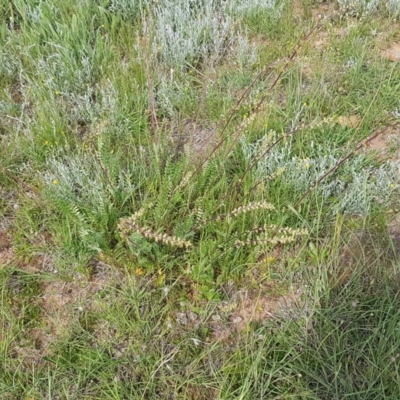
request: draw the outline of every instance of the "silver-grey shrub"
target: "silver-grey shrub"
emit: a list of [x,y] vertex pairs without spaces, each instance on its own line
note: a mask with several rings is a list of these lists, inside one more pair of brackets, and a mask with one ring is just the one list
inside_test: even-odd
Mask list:
[[[365,214],[369,212],[373,203],[387,204],[394,190],[399,187],[400,162],[387,162],[376,168],[367,164],[365,154],[360,154],[355,156],[342,165],[339,173],[330,175],[320,183],[316,189],[326,198],[330,197],[338,199],[333,210],[351,214]],[[329,171],[340,162],[340,157],[331,154],[327,155],[323,147],[314,152],[321,155],[304,159],[292,154],[291,140],[287,140],[283,145],[275,147],[257,162],[254,172],[258,181],[264,179],[272,181],[277,178],[281,179],[291,187],[293,191],[304,193]],[[249,145],[246,140],[242,140],[242,149],[249,163],[261,154],[274,141],[275,133],[271,132],[269,136]]]
[[241,21],[243,16],[257,12],[267,12],[278,17],[283,9],[278,0],[232,0],[228,1],[218,0],[160,0],[156,2],[147,0],[144,5],[147,11],[143,14],[144,31],[138,35],[146,38],[147,49],[143,49],[143,40],[138,47],[139,54],[150,61],[154,69],[157,103],[158,108],[163,114],[171,116],[180,108],[180,104],[187,102],[187,95],[194,96],[197,94],[185,92],[190,79],[185,74],[189,68],[204,69],[211,68],[223,59],[227,59],[241,67],[251,68],[258,58],[255,46],[250,43],[247,36],[246,30]]
[[141,16],[145,7],[149,1],[135,0],[111,0],[109,6],[110,11],[120,15],[125,18],[137,18]]
[[351,14],[355,14],[359,15],[364,14],[368,14],[382,10],[381,11],[385,12],[393,16],[400,16],[400,0],[337,0],[339,5],[342,10]]
[[116,204],[115,193],[122,195],[122,203],[135,192],[136,186],[127,171],[120,168],[108,169],[107,173],[99,152],[98,157],[88,153],[83,160],[82,154],[65,158],[49,158],[47,165],[47,170],[42,176],[45,183],[44,196],[50,199],[60,213],[70,221],[79,230],[74,234],[89,251],[100,251],[104,242],[104,237],[112,215],[116,213]]
[[232,0],[228,1],[216,0],[163,0],[148,6],[153,16],[153,54],[161,58],[168,67],[181,69],[200,60],[208,60],[215,63],[223,56],[239,47],[242,54],[247,40],[245,32],[240,27],[238,20],[242,16],[250,13],[266,11],[275,15],[279,15],[282,9],[276,0],[258,0],[250,1]]
[[217,61],[229,48],[233,44],[234,38],[232,34],[234,22],[227,12],[226,7],[220,1],[212,0],[205,0],[201,2],[197,0],[165,0],[153,8],[154,26],[153,53],[163,61],[168,67],[180,69],[185,68],[188,64],[192,65],[201,60],[210,60]]
[[263,12],[267,12],[273,16],[279,16],[282,11],[283,7],[283,2],[278,0],[231,0],[233,1],[228,1],[229,5],[229,9],[231,13],[238,15],[248,15],[254,13]]

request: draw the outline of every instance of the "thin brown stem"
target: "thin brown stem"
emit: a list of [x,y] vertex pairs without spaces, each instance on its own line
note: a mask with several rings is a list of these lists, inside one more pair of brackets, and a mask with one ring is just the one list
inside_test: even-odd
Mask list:
[[[320,28],[320,25],[315,26],[296,46],[294,50],[281,70],[269,88],[267,92],[261,99],[253,110],[253,114],[258,113],[262,105],[265,101],[270,93],[275,87],[280,80],[283,74],[287,69],[290,64],[296,57],[300,49],[303,45],[316,30]],[[226,158],[229,155],[236,143],[240,133],[239,129],[234,140],[230,146],[226,154]]]
[[[321,25],[318,25],[308,32],[296,46],[294,50],[276,78],[273,82],[268,90],[268,93],[264,95],[257,105],[253,111],[253,115],[254,114],[260,111],[261,106],[266,99],[268,95],[274,88],[277,84],[282,76],[284,72],[290,64],[296,57],[300,49],[304,44],[311,36],[314,33],[321,28]],[[284,134],[282,137],[278,139],[270,146],[259,156],[255,159],[245,171],[239,180],[232,188],[236,189],[235,192],[237,193],[240,185],[242,184],[247,174],[256,164],[261,158],[266,156],[270,151],[286,137]],[[240,130],[239,130],[232,144],[228,150],[227,155],[229,154],[237,140],[239,136]],[[260,72],[250,86],[251,87],[256,81],[256,79],[259,79],[261,73]],[[232,189],[228,191],[226,196],[232,194]],[[298,131],[290,133],[293,134]]]
[[[235,115],[240,105],[248,95],[251,89],[255,84],[265,73],[272,64],[271,62],[259,72],[238,100],[235,106],[231,110],[229,116],[223,125],[219,136],[221,139],[206,158],[199,165],[196,169],[194,175],[201,170],[201,169],[210,159],[229,137],[224,135],[228,127]],[[266,99],[271,90],[276,86],[285,70],[296,57],[300,49],[303,45],[311,36],[314,33],[322,26],[319,24],[309,31],[301,40],[297,45],[277,77],[269,88],[267,92],[257,104],[253,111],[253,115],[257,113]],[[240,127],[236,134],[233,142],[226,154],[226,158],[236,143],[241,131]],[[254,162],[251,168],[246,170],[246,174],[254,165]],[[244,176],[242,176],[240,182],[243,182]],[[232,187],[237,188],[238,183]],[[215,133],[218,128],[218,125],[214,131]],[[228,191],[227,195],[232,192]],[[270,150],[269,149],[265,154]]]
[[41,193],[36,189],[27,184],[20,179],[9,171],[9,170],[4,167],[0,166],[1,171],[11,179],[15,181],[18,184],[22,186],[26,189],[40,197],[41,195]]
[[144,56],[146,76],[147,88],[149,105],[150,119],[150,125],[151,133],[154,138],[157,144],[158,139],[157,137],[158,127],[157,110],[152,80],[151,75],[151,69],[149,52],[148,50],[149,46],[147,38],[148,36],[148,32],[145,32],[144,39],[145,43],[144,44]]

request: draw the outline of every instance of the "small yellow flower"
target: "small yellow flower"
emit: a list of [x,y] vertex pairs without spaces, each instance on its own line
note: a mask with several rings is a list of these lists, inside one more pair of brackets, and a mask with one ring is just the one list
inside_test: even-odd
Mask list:
[[55,179],[51,182],[55,185],[57,185],[59,181],[57,180],[59,179]]
[[141,276],[144,274],[144,270],[141,268],[136,268],[135,273],[136,275]]
[[394,188],[395,184],[394,186],[394,183],[392,183],[388,186],[391,188]]
[[55,95],[59,95],[60,93],[60,92],[56,90],[55,93]]
[[165,283],[166,276],[165,275],[160,268],[158,271],[158,276],[156,280],[156,285],[159,286],[163,286]]
[[49,143],[47,140],[43,143],[46,145],[50,144]]

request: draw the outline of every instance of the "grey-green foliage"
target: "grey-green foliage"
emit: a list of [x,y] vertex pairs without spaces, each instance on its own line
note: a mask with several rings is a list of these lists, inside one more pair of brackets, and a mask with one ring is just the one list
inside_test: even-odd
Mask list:
[[282,11],[283,7],[283,2],[279,0],[233,0],[227,2],[230,12],[237,15],[248,15],[253,13],[262,12],[267,12],[271,15],[275,16],[279,16]]
[[46,197],[52,200],[60,214],[72,221],[74,226],[78,227],[77,237],[88,250],[99,251],[107,242],[106,237],[112,234],[112,226],[116,224],[117,218],[121,211],[120,207],[135,193],[136,186],[129,172],[117,166],[111,156],[99,151],[94,155],[90,154],[71,156],[62,159],[50,158],[47,164],[48,171],[44,174],[45,188],[44,192]]
[[257,53],[255,47],[249,42],[246,31],[241,21],[244,16],[259,12],[265,12],[271,15],[279,16],[282,10],[282,2],[275,0],[262,0],[252,1],[232,0],[228,1],[218,0],[146,0],[131,2],[124,0],[112,0],[110,10],[118,13],[128,18],[141,19],[144,31],[136,33],[141,37],[140,43],[137,48],[139,55],[150,62],[155,71],[153,80],[156,92],[157,106],[160,113],[171,117],[180,112],[185,105],[190,109],[190,104],[198,104],[202,93],[193,89],[193,82],[185,74],[188,68],[205,69],[213,67],[224,58],[228,58],[241,67],[251,68],[257,60]]
[[[184,104],[199,103],[200,91],[194,92],[192,78],[184,75],[188,68],[205,69],[213,67],[223,59],[228,59],[242,67],[250,68],[257,60],[257,53],[255,47],[249,42],[246,32],[240,21],[241,17],[256,10],[262,10],[279,15],[281,10],[276,1],[241,2],[234,0],[226,2],[219,0],[163,0],[156,3],[147,2],[150,17],[146,19],[144,26],[144,37],[149,38],[150,53],[153,66],[157,72],[156,91],[159,111],[172,117]],[[139,46],[139,53],[145,58],[149,58],[148,51]]]
[[230,34],[234,23],[233,19],[227,15],[225,8],[221,3],[214,0],[207,0],[202,2],[182,0],[165,0],[154,8],[154,23],[155,35],[153,45],[155,54],[161,56],[163,61],[173,68],[183,68],[188,64],[195,64],[200,59],[204,60],[208,58],[216,62],[232,44],[234,39]]
[[[388,204],[391,195],[398,186],[398,177],[400,165],[398,162],[387,162],[377,167],[370,165],[363,153],[353,157],[342,165],[340,174],[331,174],[319,184],[317,189],[325,198],[336,197],[337,201],[334,210],[354,214],[358,213],[365,214],[369,212],[373,203]],[[278,178],[283,182],[299,193],[303,193],[340,162],[340,157],[327,153],[321,148],[316,152],[319,156],[307,158],[302,158],[292,153],[291,141],[287,140],[284,144],[275,147],[257,162],[254,172],[257,180],[265,179],[273,181]],[[272,141],[271,137],[276,137],[273,131],[269,139],[262,139],[250,145],[243,139],[242,147],[248,163],[250,163],[264,151]]]
[[[275,15],[279,15],[282,9],[275,0],[242,1],[234,0],[228,1],[214,0],[163,0],[156,3],[153,7],[149,6],[152,11],[154,28],[153,53],[159,57],[171,68],[185,68],[188,64],[195,64],[199,61],[208,59],[215,63],[223,56],[230,52],[237,53],[242,57],[251,54],[255,50],[247,49],[249,45],[245,33],[240,28],[238,21],[242,16],[250,13],[266,11]],[[244,51],[245,47],[248,53]]]
[[123,18],[138,19],[142,18],[148,14],[149,10],[153,10],[157,8],[175,10],[177,6],[181,6],[186,9],[184,16],[187,17],[187,10],[192,16],[197,13],[202,13],[211,6],[214,11],[228,12],[237,16],[241,16],[262,11],[266,11],[272,14],[278,15],[282,11],[283,5],[282,1],[278,0],[231,0],[227,1],[223,0],[189,0],[185,1],[179,0],[111,0],[108,9],[112,12],[120,14]]
[[17,76],[18,72],[20,68],[20,61],[4,49],[0,52],[0,79],[11,79]]
[[[103,112],[110,112],[110,104],[116,102],[116,92],[109,81],[103,80],[103,65],[110,55],[112,50],[106,44],[106,38],[102,36],[98,28],[101,15],[99,9],[91,8],[92,4],[78,5],[73,9],[71,4],[62,3],[56,4],[41,1],[37,2],[17,0],[14,4],[20,17],[23,30],[23,35],[12,32],[9,39],[10,47],[18,50],[20,59],[14,57],[13,62],[19,64],[19,77],[22,95],[29,89],[29,97],[37,104],[42,102],[46,103],[50,102],[48,109],[54,109],[53,104],[57,105],[56,109],[71,120],[80,120],[89,121]],[[104,108],[100,101],[104,100],[108,105]],[[12,70],[13,65],[9,65],[7,71]],[[4,55],[6,61],[10,58]],[[79,19],[77,13],[81,13]]]
[[394,16],[400,16],[400,2],[397,0],[337,0],[339,5],[341,9],[351,14],[369,14],[380,10]]
[[109,10],[120,15],[124,18],[128,18],[133,19],[140,18],[143,14],[143,12],[148,2],[147,0],[141,1],[143,0],[111,0],[109,6]]

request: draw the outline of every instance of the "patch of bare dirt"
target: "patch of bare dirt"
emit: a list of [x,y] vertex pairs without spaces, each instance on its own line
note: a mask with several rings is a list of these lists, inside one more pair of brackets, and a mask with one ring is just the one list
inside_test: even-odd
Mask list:
[[320,30],[314,37],[314,41],[312,43],[313,46],[316,50],[321,51],[325,50],[328,46],[329,42],[329,36],[328,32]]
[[323,1],[319,0],[317,5],[312,9],[312,13],[314,20],[319,21],[326,21],[330,20],[334,18],[338,15],[340,11],[338,7],[337,6],[336,2],[330,1]]
[[213,126],[208,123],[194,120],[185,120],[174,129],[174,133],[173,140],[179,151],[184,151],[191,159],[193,163],[200,163],[209,156],[218,143],[218,134]]
[[270,251],[265,253],[263,252],[258,255],[258,261],[250,268],[242,281],[242,288],[235,288],[234,284],[232,283],[225,286],[225,291],[229,299],[220,307],[217,314],[226,315],[220,320],[227,320],[228,324],[215,324],[218,329],[213,329],[217,338],[227,340],[234,332],[239,333],[246,330],[250,323],[256,323],[265,324],[269,319],[290,318],[294,318],[305,305],[301,298],[303,291],[301,288],[287,287],[287,285],[273,281],[269,278],[270,272],[276,268],[282,260],[290,255],[290,258],[295,258],[299,251],[296,245],[291,250],[285,250],[285,245],[277,245]]
[[400,126],[392,126],[387,129],[384,133],[378,136],[368,143],[368,149],[374,151],[378,153],[378,157],[383,160],[390,159],[394,161],[400,160]]
[[[184,332],[190,332],[205,328],[209,331],[207,338],[207,343],[222,342],[229,346],[234,346],[237,340],[237,336],[246,331],[252,323],[264,324],[270,319],[296,319],[303,311],[306,305],[301,298],[303,291],[299,289],[284,289],[271,282],[262,284],[259,288],[250,289],[236,286],[235,282],[228,282],[224,287],[224,291],[228,299],[220,302],[203,304],[207,308],[213,306],[206,315],[200,315],[192,311],[190,305],[182,302],[182,308],[174,312],[166,325],[179,336]],[[194,345],[202,345],[201,341],[193,339]]]
[[392,43],[390,47],[382,52],[382,56],[386,59],[393,62],[400,62],[400,42],[396,42],[398,43]]
[[278,295],[273,295],[263,290],[235,290],[232,296],[231,300],[223,302],[216,309],[207,322],[207,326],[212,330],[212,341],[221,341],[233,344],[235,336],[246,330],[251,323],[257,323],[264,324],[269,320],[283,318],[292,318],[297,314],[299,309],[304,306],[301,299],[301,290],[288,292],[289,293]]
[[205,385],[199,387],[199,386],[192,384],[188,384],[188,386],[187,391],[190,399],[195,400],[215,400],[219,398],[220,398],[220,390],[213,388],[208,388],[204,386]]
[[305,82],[312,82],[315,77],[315,62],[313,62],[313,60],[303,57],[299,57],[297,61],[301,71],[302,77]]
[[43,284],[43,293],[38,300],[38,304],[42,311],[41,325],[45,327],[32,332],[33,337],[37,340],[43,353],[46,354],[51,344],[57,340],[68,335],[75,322],[79,319],[80,314],[88,310],[93,311],[94,307],[93,301],[97,292],[110,284],[111,274],[111,267],[104,263],[98,262],[94,268],[94,274],[90,277],[80,275],[76,275],[72,281],[68,282],[57,280],[50,281]]
[[32,365],[37,365],[44,362],[44,357],[52,355],[52,345],[58,341],[68,337],[73,329],[79,322],[80,317],[87,311],[94,312],[97,310],[96,295],[101,289],[111,284],[114,276],[110,266],[101,262],[97,262],[93,267],[93,273],[89,277],[77,274],[72,281],[62,281],[55,276],[42,284],[42,289],[41,294],[31,300],[40,308],[41,313],[36,322],[35,327],[29,330],[26,334],[26,340],[20,340],[12,349],[14,356],[19,358],[23,364],[23,368],[31,368]]
[[327,1],[327,2],[319,0],[318,2],[311,7],[305,4],[304,0],[291,0],[291,7],[293,11],[293,15],[301,20],[308,19],[311,17],[314,21],[322,21],[330,19],[338,13],[338,9],[334,1]]
[[0,231],[0,268],[5,266],[10,263],[13,258],[14,255],[13,250],[11,243],[11,238],[6,232],[2,231]]
[[230,320],[237,332],[239,332],[246,329],[250,322],[264,323],[269,319],[278,317],[288,313],[296,307],[300,305],[301,297],[301,292],[289,293],[279,296],[273,296],[265,294],[261,292],[256,293],[244,292],[241,297],[240,301],[237,302],[237,307],[230,318]]
[[365,271],[368,275],[368,269],[374,270],[376,263],[384,264],[389,266],[393,260],[399,259],[400,255],[400,222],[397,220],[388,226],[388,238],[383,237],[381,232],[370,230],[361,230],[352,232],[346,245],[341,248],[340,253],[340,262],[332,267],[329,272],[332,286],[343,285],[347,283],[355,272],[361,262],[364,267]]
[[335,34],[338,38],[343,39],[348,36],[350,29],[350,27],[342,27],[340,28],[336,28],[334,31]]
[[33,346],[29,338],[20,342],[12,348],[12,353],[13,358],[17,358],[21,363],[20,367],[22,371],[26,372],[36,368],[43,360],[43,354],[41,350],[35,347],[37,345]]
[[304,15],[305,11],[303,2],[300,0],[292,0],[291,4],[291,8],[294,16],[300,20],[304,18]]
[[[39,253],[30,259],[25,261],[16,258],[12,244],[12,237],[9,231],[13,221],[0,219],[0,268],[4,268],[12,262],[28,274],[39,274],[44,273],[43,277],[44,281],[41,286],[41,293],[31,300],[39,307],[41,312],[34,327],[26,334],[26,340],[21,340],[12,347],[13,356],[21,360],[23,369],[43,362],[43,357],[51,355],[51,345],[58,340],[68,336],[82,313],[95,310],[95,297],[98,291],[112,283],[116,273],[111,266],[99,260],[95,261],[91,267],[91,275],[87,276],[76,274],[71,281],[63,281],[58,276],[50,256],[44,253]],[[51,238],[44,234],[40,234],[30,239],[40,248],[44,248],[43,243],[51,243]],[[9,285],[13,290],[15,294],[19,294],[20,284],[17,279],[11,278]]]
[[393,245],[396,253],[400,258],[400,218],[396,218],[398,219],[395,219],[389,223],[388,230],[391,241],[392,239]]

